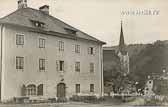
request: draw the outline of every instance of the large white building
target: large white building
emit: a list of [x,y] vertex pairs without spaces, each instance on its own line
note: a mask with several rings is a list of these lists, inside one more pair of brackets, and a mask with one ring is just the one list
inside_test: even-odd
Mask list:
[[45,5],[39,8],[39,10],[34,9],[27,7],[27,0],[18,0],[18,9],[14,12],[0,19],[0,68],[1,101],[7,101],[11,100],[15,97],[27,96],[31,98],[34,97],[40,98],[44,97],[47,98],[58,97],[56,98],[70,97],[77,94],[84,95],[95,95],[99,96],[103,95],[103,77],[102,46],[105,42],[100,41],[77,29],[65,23],[54,17],[49,14],[49,6]]

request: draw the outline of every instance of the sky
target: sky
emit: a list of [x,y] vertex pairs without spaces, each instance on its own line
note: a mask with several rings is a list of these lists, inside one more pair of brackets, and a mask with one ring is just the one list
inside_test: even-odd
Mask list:
[[[168,0],[28,0],[28,7],[37,9],[41,6],[45,5],[45,4],[50,6],[50,14],[55,17],[77,28],[94,37],[107,43],[106,46],[113,46],[118,45],[121,25],[121,19],[123,24],[123,30],[126,44],[149,43],[151,43],[157,40],[168,40],[168,12],[165,10],[168,10]],[[0,18],[5,16],[16,10],[17,10],[17,0],[0,0]]]

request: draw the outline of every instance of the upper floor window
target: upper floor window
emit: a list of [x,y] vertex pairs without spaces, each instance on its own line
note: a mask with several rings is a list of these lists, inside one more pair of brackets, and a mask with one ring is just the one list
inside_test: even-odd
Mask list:
[[80,93],[80,84],[76,84],[75,86],[76,90],[76,93]]
[[24,45],[24,35],[21,35],[17,34],[16,37],[16,45]]
[[64,71],[64,61],[60,60],[61,61],[56,61],[57,70],[60,71]]
[[45,48],[45,39],[41,38],[39,38],[39,48]]
[[24,57],[16,57],[16,69],[22,69],[23,71],[24,67]]
[[76,72],[80,72],[80,62],[76,62],[75,65],[75,70]]
[[80,45],[75,45],[75,53],[80,53]]
[[45,69],[45,59],[39,59],[39,69],[40,71],[44,71]]
[[96,53],[93,51],[95,51],[93,47],[89,47],[88,50],[88,54],[91,54],[92,55]]
[[90,84],[90,92],[94,92],[94,84]]
[[90,72],[94,72],[94,63],[90,63]]
[[59,51],[64,51],[64,42],[63,41],[59,41]]

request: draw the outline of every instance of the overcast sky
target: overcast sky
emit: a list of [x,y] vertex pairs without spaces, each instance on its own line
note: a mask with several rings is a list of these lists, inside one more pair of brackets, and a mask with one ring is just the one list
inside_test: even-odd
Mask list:
[[[126,44],[145,43],[150,43],[157,40],[168,40],[168,0],[28,0],[28,7],[30,7],[38,9],[42,5],[46,4],[50,6],[50,14],[77,28],[107,43],[108,46],[117,45],[119,40],[120,28],[120,21],[123,20],[123,30]],[[0,18],[16,10],[17,8],[17,0],[0,0]],[[129,14],[121,14],[124,12],[132,12]],[[141,14],[136,12],[141,11]],[[148,14],[150,10],[151,14]]]

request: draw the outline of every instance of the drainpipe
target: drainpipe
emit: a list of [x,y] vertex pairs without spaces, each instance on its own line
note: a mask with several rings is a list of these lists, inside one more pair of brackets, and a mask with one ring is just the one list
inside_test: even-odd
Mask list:
[[103,50],[101,46],[100,48],[100,59],[101,63],[100,61],[101,65],[101,97],[105,96],[103,95],[104,93],[104,84],[103,71]]
[[1,72],[0,72],[1,74],[0,77],[1,75],[0,80],[0,102],[2,99],[1,100],[2,92],[1,94],[2,84],[2,43],[3,31],[4,26],[5,25],[1,24],[1,34],[0,32],[1,36],[1,63],[0,61],[1,65]]

